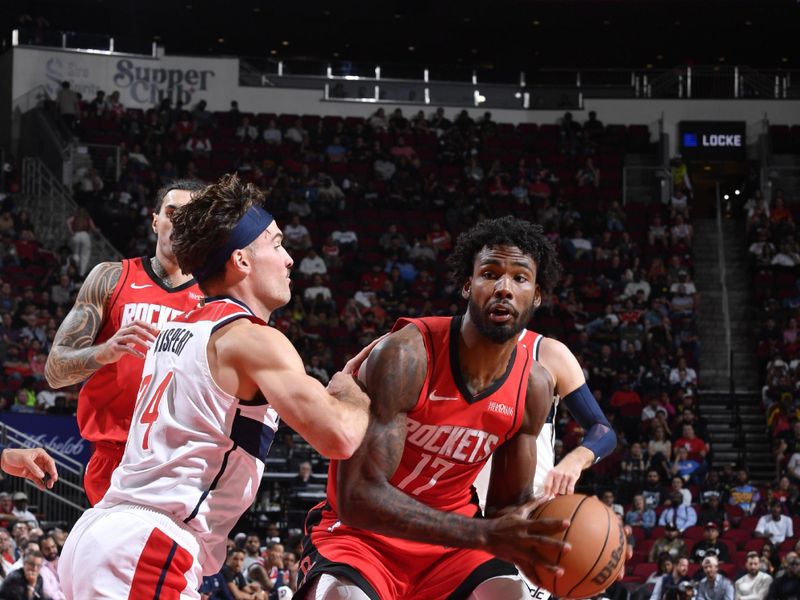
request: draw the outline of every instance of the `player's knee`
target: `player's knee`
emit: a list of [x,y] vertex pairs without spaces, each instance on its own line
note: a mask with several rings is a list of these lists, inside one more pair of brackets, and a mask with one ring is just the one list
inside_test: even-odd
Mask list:
[[354,583],[346,578],[334,576],[326,573],[319,576],[312,584],[305,595],[301,598],[296,595],[294,600],[370,600],[368,595]]
[[530,600],[531,597],[529,588],[519,576],[511,575],[507,575],[489,579],[479,584],[468,598],[468,600],[494,600],[501,598],[504,600]]

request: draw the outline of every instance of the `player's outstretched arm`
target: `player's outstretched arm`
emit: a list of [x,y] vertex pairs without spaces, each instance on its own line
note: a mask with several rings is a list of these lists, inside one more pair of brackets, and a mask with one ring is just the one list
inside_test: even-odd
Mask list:
[[528,520],[537,502],[524,504],[496,519],[475,519],[436,510],[416,500],[390,483],[404,452],[407,414],[415,405],[426,376],[427,359],[421,335],[415,327],[408,326],[383,340],[374,350],[365,366],[364,380],[372,398],[370,424],[363,442],[352,458],[340,464],[338,470],[338,506],[341,519],[346,524],[378,533],[415,541],[455,547],[481,549],[513,562],[526,565],[550,565],[547,556],[555,556],[564,545],[544,536],[550,532],[563,530],[566,526],[561,520]]
[[40,490],[51,489],[57,480],[58,476],[55,463],[51,456],[42,448],[29,448],[19,449],[5,448],[0,455],[0,469],[11,475],[28,479],[36,485]]
[[616,436],[608,421],[587,386],[583,371],[577,359],[564,344],[551,338],[542,339],[539,360],[555,378],[555,391],[561,398],[568,410],[586,432],[583,443],[565,456],[547,475],[543,490],[544,494],[572,494],[582,472],[596,462],[610,454],[616,446]]
[[516,435],[496,450],[493,455],[491,476],[487,494],[486,515],[490,517],[500,513],[509,507],[516,507],[533,499],[533,482],[537,458],[537,439],[552,404],[553,394],[553,381],[549,372],[537,362],[533,362],[528,381],[525,411],[522,425]]
[[307,375],[302,360],[289,340],[281,333],[273,328],[254,325],[243,321],[235,324],[215,344],[218,364],[223,380],[232,381],[230,385],[235,390],[250,382],[255,384],[284,421],[325,457],[336,459],[347,459],[359,446],[367,429],[369,398],[351,375],[337,373],[332,377],[327,389],[316,379]]
[[65,318],[57,332],[45,366],[45,377],[52,388],[60,388],[84,381],[102,366],[117,361],[126,354],[142,358],[146,349],[158,334],[157,328],[143,321],[136,321],[122,328],[103,344],[93,345],[106,317],[109,302],[122,272],[122,264],[117,262],[99,263],[90,273],[78,293],[75,304]]

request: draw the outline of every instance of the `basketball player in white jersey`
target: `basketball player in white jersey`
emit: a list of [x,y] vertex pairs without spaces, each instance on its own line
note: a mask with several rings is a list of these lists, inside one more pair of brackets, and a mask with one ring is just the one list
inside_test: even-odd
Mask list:
[[80,518],[65,544],[58,567],[63,589],[69,600],[127,599],[197,599],[202,576],[217,573],[225,557],[227,536],[241,515],[253,502],[263,473],[264,465],[280,416],[324,456],[346,460],[361,443],[368,421],[368,399],[350,374],[336,373],[327,389],[306,374],[301,359],[286,337],[266,324],[273,311],[289,302],[291,259],[281,244],[282,233],[270,214],[261,207],[263,196],[253,185],[242,185],[235,176],[225,176],[219,183],[206,187],[173,214],[172,247],[182,271],[192,273],[208,297],[204,305],[167,323],[149,348],[124,455],[102,500]]
[[[545,337],[532,331],[524,330],[520,336],[521,341],[527,340],[533,356],[549,373],[553,379],[555,396],[550,414],[537,439],[537,461],[534,479],[534,496],[573,494],[576,483],[583,471],[610,454],[616,446],[616,435],[587,385],[583,371],[577,359],[565,345],[557,340]],[[558,464],[554,466],[555,420],[559,398],[585,431],[581,444],[565,456]],[[482,509],[484,507],[491,468],[491,459],[476,479],[475,485]],[[542,588],[538,588],[529,582],[532,589],[532,599],[547,600],[551,594]]]

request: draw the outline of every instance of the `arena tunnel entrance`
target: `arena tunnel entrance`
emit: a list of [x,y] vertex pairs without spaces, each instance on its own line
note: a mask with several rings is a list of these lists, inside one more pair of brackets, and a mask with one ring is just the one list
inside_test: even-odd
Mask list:
[[[720,194],[734,196],[737,189],[740,193],[733,203],[734,205],[743,203],[746,192],[745,185],[750,169],[749,161],[694,161],[688,165],[692,183],[693,191],[690,205],[693,218],[709,218],[715,216],[716,201],[715,197],[717,182],[720,187]],[[722,205],[724,210],[726,203],[724,199]]]

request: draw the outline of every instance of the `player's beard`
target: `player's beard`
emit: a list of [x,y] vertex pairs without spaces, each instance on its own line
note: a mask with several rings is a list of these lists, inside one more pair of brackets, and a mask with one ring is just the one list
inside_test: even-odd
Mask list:
[[519,335],[532,318],[536,308],[535,303],[520,314],[515,311],[511,313],[513,318],[507,323],[503,324],[493,323],[489,318],[488,312],[480,308],[470,296],[468,303],[468,313],[472,321],[481,335],[490,341],[497,344],[503,344]]

